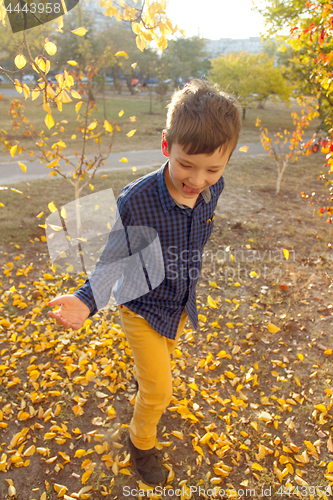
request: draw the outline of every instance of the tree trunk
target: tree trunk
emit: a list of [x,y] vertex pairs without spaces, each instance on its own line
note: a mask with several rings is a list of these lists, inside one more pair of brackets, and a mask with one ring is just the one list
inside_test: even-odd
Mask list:
[[153,114],[152,98],[152,92],[151,88],[149,92],[150,98],[150,105],[149,114]]
[[[82,238],[82,228],[80,212],[79,199],[80,199],[79,188],[79,178],[80,177],[76,178],[75,190],[76,210],[76,216],[77,234],[77,238]],[[78,250],[82,267],[83,272],[87,275],[86,270],[84,262],[82,247],[81,242],[82,241],[78,240]]]
[[282,177],[283,176],[283,172],[282,172],[278,174],[278,177],[276,187],[276,193],[275,193],[276,195],[279,194],[281,185]]
[[246,107],[243,107],[243,120],[245,120],[246,112]]

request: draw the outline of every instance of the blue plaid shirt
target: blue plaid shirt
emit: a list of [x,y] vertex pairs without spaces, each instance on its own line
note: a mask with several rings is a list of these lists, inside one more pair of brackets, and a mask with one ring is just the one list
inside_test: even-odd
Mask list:
[[[132,182],[123,188],[117,200],[118,211],[123,227],[134,226],[143,226],[154,228],[158,234],[163,255],[165,276],[161,284],[153,290],[148,280],[148,292],[136,299],[125,303],[129,309],[145,318],[150,325],[163,336],[171,339],[175,338],[184,307],[194,328],[198,327],[198,318],[196,298],[196,286],[201,270],[203,249],[211,234],[213,227],[213,218],[218,199],[224,187],[224,179],[222,175],[217,183],[201,192],[194,208],[182,205],[172,198],[165,183],[164,173],[168,165],[167,161],[161,168]],[[96,268],[84,285],[73,294],[80,298],[89,308],[92,316],[98,311],[89,281],[97,270],[99,263],[97,263]],[[105,296],[103,307],[108,303],[115,281],[106,280],[104,275],[101,271],[95,279],[94,290],[97,282]],[[100,262],[106,261],[110,248],[110,238],[101,256]]]

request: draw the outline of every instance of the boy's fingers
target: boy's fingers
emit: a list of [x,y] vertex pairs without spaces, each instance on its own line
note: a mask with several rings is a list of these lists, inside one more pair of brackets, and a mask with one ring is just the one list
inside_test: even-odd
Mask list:
[[48,305],[51,306],[58,305],[63,303],[63,297],[57,297],[48,302]]

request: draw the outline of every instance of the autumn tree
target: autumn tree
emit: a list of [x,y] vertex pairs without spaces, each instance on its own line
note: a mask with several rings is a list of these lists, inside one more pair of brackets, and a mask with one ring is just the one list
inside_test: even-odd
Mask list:
[[251,102],[257,101],[264,103],[269,97],[275,100],[279,99],[285,102],[289,100],[291,89],[281,74],[281,68],[274,66],[274,59],[265,54],[259,54],[257,55],[244,52],[223,55],[211,61],[212,67],[210,74],[213,81],[218,83],[221,87],[235,95],[239,101],[243,109],[243,120],[246,116],[246,109]]
[[[287,168],[291,164],[296,162],[300,156],[307,153],[303,148],[304,140],[304,133],[306,129],[310,124],[312,120],[318,116],[317,108],[309,106],[309,102],[299,101],[302,106],[300,113],[294,112],[291,114],[293,120],[294,130],[290,131],[288,129],[280,130],[271,137],[267,128],[262,126],[260,119],[258,117],[256,125],[260,128],[262,146],[268,151],[270,156],[274,159],[277,169],[276,196],[280,193],[282,179]],[[309,109],[306,111],[306,106]]]
[[168,47],[163,56],[164,58],[165,70],[164,72],[166,79],[172,79],[174,87],[178,86],[181,81],[185,81],[191,77],[193,78],[197,78],[207,73],[210,68],[209,55],[205,48],[206,40],[198,36],[194,36],[189,38],[179,38],[170,41]]
[[[326,139],[318,146],[326,155],[326,165],[328,169],[328,174],[323,176],[330,189],[330,193],[328,197],[328,205],[333,201],[333,181],[332,177],[333,167],[333,138],[332,134],[333,120],[333,85],[331,65],[333,57],[333,4],[319,0],[310,1],[292,0],[286,3],[281,0],[267,1],[260,11],[265,17],[268,36],[283,30],[288,33],[281,38],[281,51],[288,50],[289,59],[292,65],[297,68],[298,73],[306,82],[306,90],[313,98],[318,100],[322,127],[327,133]],[[321,215],[325,210],[330,216],[333,207],[327,206],[320,209]],[[328,222],[333,222],[333,217],[329,216]],[[312,148],[312,143],[307,145]]]
[[[47,131],[38,129],[25,115],[24,104],[21,100],[13,99],[10,105],[9,114],[12,119],[12,130],[14,134],[9,139],[7,131],[0,130],[0,139],[6,151],[13,157],[23,154],[39,158],[50,170],[50,176],[61,176],[73,185],[75,199],[78,200],[83,188],[88,185],[93,189],[92,181],[99,167],[103,165],[111,151],[113,136],[119,129],[118,118],[105,116],[100,121],[96,116],[97,108],[92,93],[84,90],[81,85],[84,69],[90,83],[100,68],[95,60],[85,57],[78,62],[68,52],[66,64],[56,76],[56,83],[50,83],[48,75],[51,69],[51,62],[58,51],[54,36],[49,35],[44,40],[43,47],[30,45],[27,31],[23,30],[16,38],[21,38],[14,61],[18,73],[21,69],[28,68],[37,75],[37,83],[32,89],[26,84],[19,81],[14,73],[0,67],[0,72],[10,80],[17,91],[26,98],[36,102],[36,114],[45,113],[44,121]],[[101,0],[100,6],[107,18],[128,22],[135,36],[133,41],[141,52],[151,43],[155,42],[159,50],[163,51],[167,46],[167,35],[176,33],[179,29],[173,26],[165,12],[165,2],[155,1],[150,3],[144,2],[137,8],[123,2],[121,7],[114,5],[106,0]],[[61,112],[64,106],[73,106],[78,121],[78,135],[81,139],[81,147],[74,160],[66,152],[68,142],[76,137],[76,133],[71,139],[66,132],[66,120],[55,121],[53,115],[54,106]],[[67,27],[67,17],[58,17],[57,26],[57,33],[70,32],[71,37],[80,37],[84,40],[88,30],[83,25],[71,30],[72,26]],[[3,0],[0,0],[0,20],[4,26],[9,25]],[[112,54],[117,59],[128,60],[129,56],[125,51],[119,50]],[[87,153],[88,143],[95,143],[95,156],[89,158]],[[78,232],[78,240],[81,240],[80,215],[77,212]],[[22,134],[30,142],[28,146],[21,144]],[[127,133],[128,137],[132,137],[136,130],[134,128]],[[19,162],[23,171],[27,170],[25,163]],[[70,172],[64,172],[64,166],[72,168]],[[78,46],[85,48],[85,41]],[[42,99],[42,108],[37,100]],[[120,109],[119,117],[125,114]]]

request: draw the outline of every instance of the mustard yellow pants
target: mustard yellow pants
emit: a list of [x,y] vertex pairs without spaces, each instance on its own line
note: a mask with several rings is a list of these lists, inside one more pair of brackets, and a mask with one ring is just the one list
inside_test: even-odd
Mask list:
[[131,441],[137,449],[147,450],[154,447],[157,431],[157,425],[163,413],[171,401],[172,395],[172,379],[170,357],[184,328],[187,318],[187,312],[183,311],[175,340],[168,339],[154,330],[144,318],[122,305],[118,307],[122,327],[132,351],[136,370],[136,376],[139,386],[134,408],[134,413],[129,428]]

